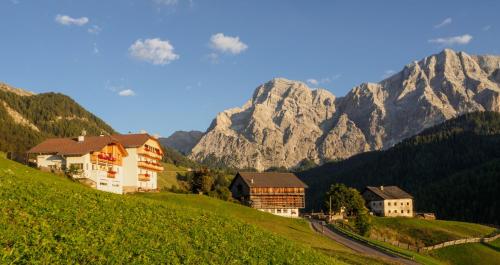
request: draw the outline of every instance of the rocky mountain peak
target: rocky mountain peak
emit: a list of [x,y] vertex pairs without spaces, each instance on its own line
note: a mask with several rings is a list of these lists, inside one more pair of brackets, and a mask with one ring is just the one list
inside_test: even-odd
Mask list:
[[333,159],[341,159],[362,152],[387,148],[417,133],[426,128],[466,112],[487,110],[500,111],[500,56],[471,56],[464,52],[456,52],[450,49],[446,49],[441,52],[406,65],[401,71],[377,83],[364,83],[355,87],[344,97],[337,98],[327,90],[321,89],[311,90],[305,83],[281,78],[276,78],[256,88],[252,98],[242,107],[224,111],[215,118],[212,125],[192,151],[191,157],[197,160],[203,160],[208,156],[220,159],[228,165],[240,168],[251,167],[261,170],[274,166],[294,167],[306,158],[320,163]]

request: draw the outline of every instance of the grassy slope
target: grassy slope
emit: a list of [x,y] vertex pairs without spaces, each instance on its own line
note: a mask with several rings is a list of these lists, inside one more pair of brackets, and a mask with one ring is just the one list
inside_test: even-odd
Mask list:
[[0,259],[0,263],[31,263],[36,262],[48,264],[64,263],[70,260],[80,263],[171,263],[198,264],[202,263],[225,264],[256,263],[323,264],[342,263],[334,258],[256,227],[220,214],[194,207],[185,207],[181,204],[167,203],[134,196],[122,196],[92,190],[61,177],[31,169],[0,157]]
[[454,265],[486,264],[500,264],[500,239],[489,243],[481,243],[467,244],[452,246],[440,249],[433,251],[431,255],[432,255],[439,259],[447,262]]
[[159,190],[160,189],[166,189],[170,188],[174,185],[175,185],[179,188],[179,185],[177,181],[177,174],[179,174],[184,175],[187,171],[187,169],[183,167],[178,167],[173,164],[167,163],[162,163],[164,167],[164,171],[160,173],[159,173],[157,182]]
[[359,264],[383,264],[378,261],[358,255],[312,232],[304,221],[281,218],[263,213],[235,204],[197,195],[180,195],[163,193],[140,196],[122,196],[93,190],[58,176],[38,171],[7,160],[0,155],[0,242],[0,263],[20,262],[61,263],[71,260],[81,263],[170,263],[197,264],[203,263],[222,264],[340,264],[344,263]]
[[433,220],[427,220],[412,218],[384,218],[376,217],[372,219],[373,228],[372,233],[375,235],[397,240],[403,243],[407,243],[420,246],[427,246],[458,239],[485,236],[495,231],[495,229],[490,227],[477,224],[453,221]]
[[336,226],[334,228],[351,237],[356,239],[369,245],[375,246],[387,252],[395,254],[404,258],[409,258],[421,264],[430,265],[439,265],[443,264],[441,261],[427,255],[400,248],[392,245],[388,243],[376,240],[356,234],[349,230]]
[[295,219],[285,218],[262,212],[234,203],[226,202],[205,196],[167,193],[150,193],[148,194],[139,194],[139,196],[155,200],[162,201],[168,205],[187,208],[202,209],[206,209],[220,216],[226,216],[253,225],[260,227],[267,231],[271,232],[287,239],[290,241],[299,243],[322,251],[340,260],[356,264],[376,264],[381,262],[354,254],[352,251],[312,231],[307,221],[300,219]]

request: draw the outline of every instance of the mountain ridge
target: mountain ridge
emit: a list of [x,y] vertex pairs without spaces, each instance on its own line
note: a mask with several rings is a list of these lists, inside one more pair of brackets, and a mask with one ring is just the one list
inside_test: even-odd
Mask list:
[[201,162],[208,157],[217,158],[229,166],[237,168],[254,168],[261,170],[272,167],[282,167],[293,168],[304,160],[312,160],[319,163],[346,158],[365,151],[386,149],[406,138],[413,136],[424,129],[464,113],[489,110],[500,111],[500,57],[488,55],[471,55],[446,49],[441,52],[406,65],[401,71],[377,83],[363,83],[355,87],[342,97],[337,97],[325,89],[312,90],[303,82],[277,78],[257,87],[251,98],[243,106],[226,110],[218,114],[203,137],[191,151],[191,158]]
[[203,135],[203,132],[194,130],[189,131],[176,131],[168,137],[163,137],[159,138],[160,143],[165,146],[176,150],[185,155],[189,154],[191,150],[199,141]]
[[85,109],[70,97],[59,93],[44,93],[36,94],[23,90],[14,88],[4,84],[0,84],[0,128],[0,150],[11,154],[11,158],[20,160],[24,158],[24,152],[31,147],[37,144],[48,137],[73,137],[79,135],[84,129],[90,135],[98,135],[102,133],[109,134],[115,133],[114,129],[99,118]]

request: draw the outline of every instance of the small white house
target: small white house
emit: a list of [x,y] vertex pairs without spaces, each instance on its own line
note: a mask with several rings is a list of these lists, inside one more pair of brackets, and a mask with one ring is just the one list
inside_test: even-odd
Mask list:
[[367,186],[363,192],[362,195],[366,202],[368,208],[375,214],[380,216],[391,217],[401,216],[406,217],[414,217],[413,204],[413,197],[409,194],[396,186],[385,186],[375,187]]

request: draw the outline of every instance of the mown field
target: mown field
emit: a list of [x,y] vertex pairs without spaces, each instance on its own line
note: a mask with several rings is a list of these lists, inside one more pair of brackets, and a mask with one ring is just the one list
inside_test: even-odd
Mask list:
[[174,164],[166,163],[162,163],[163,167],[164,167],[164,171],[159,173],[158,175],[157,182],[158,187],[160,190],[169,189],[173,186],[179,187],[180,186],[178,182],[177,176],[178,174],[182,176],[183,176],[188,172],[187,168],[175,166]]
[[337,259],[352,264],[378,264],[385,263],[371,258],[360,256],[352,251],[337,243],[312,231],[307,221],[302,219],[296,219],[284,218],[262,212],[230,202],[226,202],[206,196],[198,195],[163,193],[142,193],[132,196],[137,196],[163,202],[169,205],[188,208],[199,209],[204,209],[221,216],[226,216],[245,223],[256,226],[274,234],[285,238],[292,242],[296,242],[320,251]]
[[[371,264],[377,262],[354,254],[333,243],[322,241],[321,237],[309,231],[306,223],[280,218],[264,221],[269,215],[260,213],[247,217],[236,218],[237,215],[242,216],[253,210],[197,195],[178,195],[134,196],[123,196],[93,190],[62,177],[32,169],[0,157],[0,263],[5,264],[15,263],[24,264],[30,263],[51,264],[71,263],[88,264],[271,264]],[[232,216],[230,207],[244,209]],[[276,230],[263,227],[265,223]],[[245,221],[256,218],[256,223]],[[316,249],[326,248],[325,252]],[[298,230],[295,235],[291,230]]]
[[431,255],[441,260],[453,265],[460,265],[483,264],[492,264],[490,265],[500,264],[500,239],[489,243],[481,243],[467,244],[452,246],[436,250],[431,253]]
[[376,236],[383,237],[416,246],[429,246],[448,241],[466,238],[479,237],[486,236],[494,232],[494,228],[482,225],[471,223],[453,221],[435,220],[428,220],[413,218],[388,218],[374,217],[372,220],[372,229],[371,234]]

